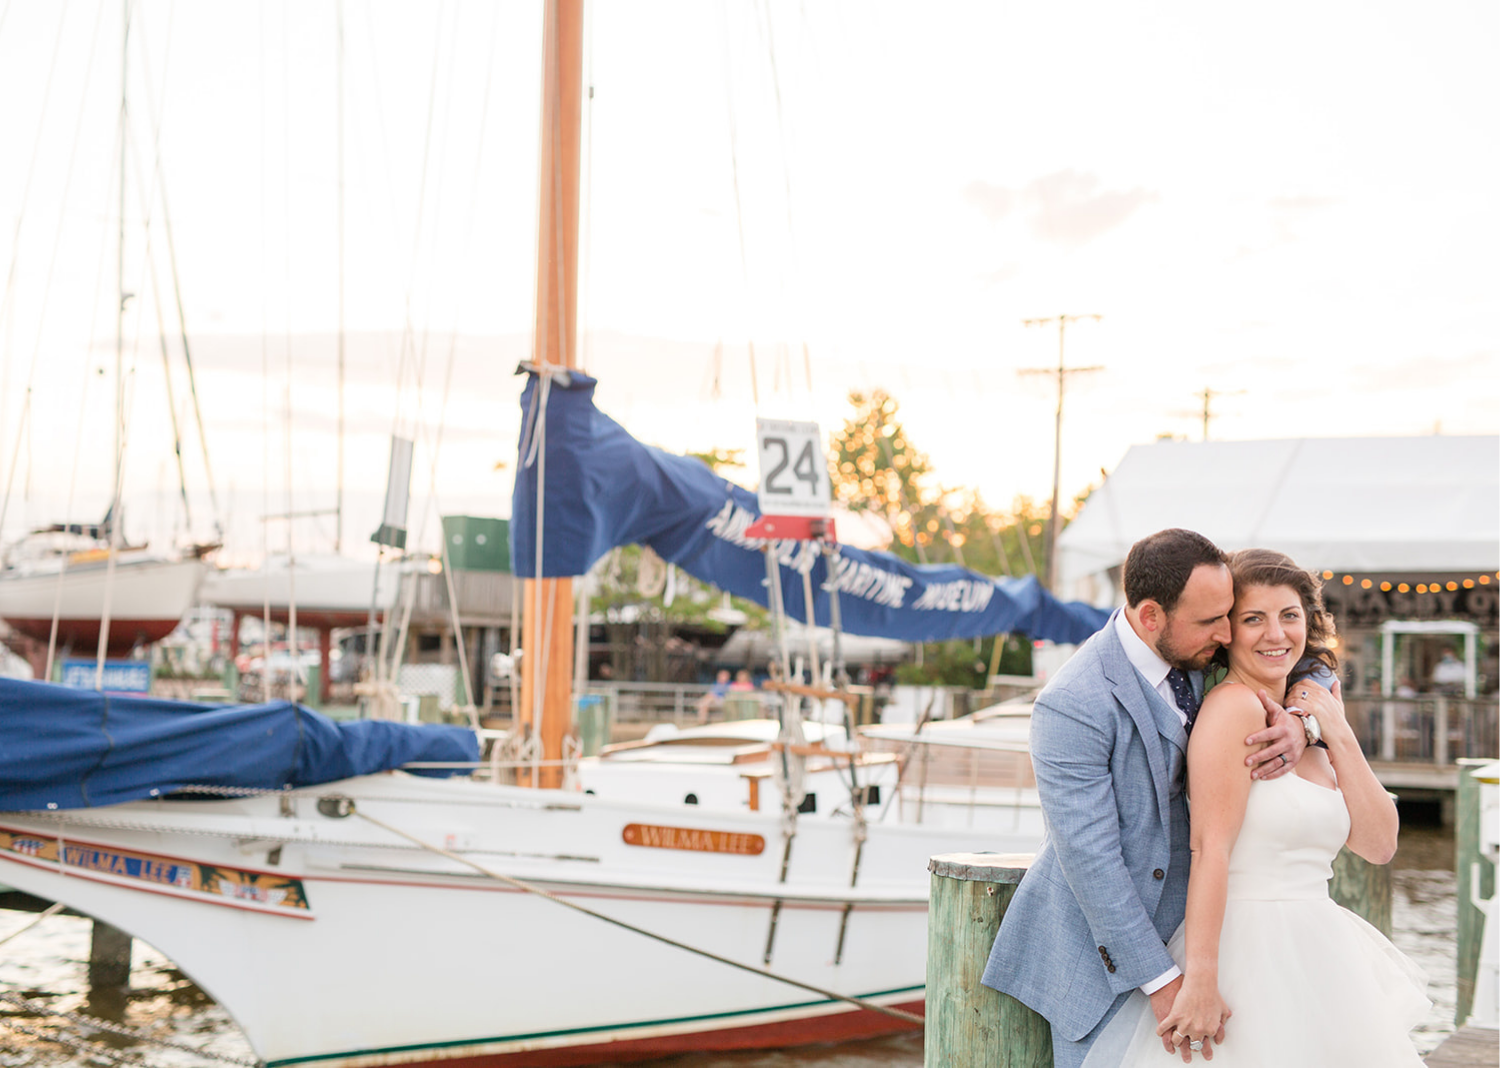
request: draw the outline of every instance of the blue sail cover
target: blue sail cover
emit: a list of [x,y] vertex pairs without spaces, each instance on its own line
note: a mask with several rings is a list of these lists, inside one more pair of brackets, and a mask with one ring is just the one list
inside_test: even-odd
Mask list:
[[[717,476],[704,463],[639,443],[592,403],[596,380],[577,372],[553,379],[544,390],[536,373],[522,394],[523,423],[510,529],[513,572],[523,578],[536,577],[536,496],[540,455],[531,456],[538,393],[546,397],[542,578],[582,575],[611,548],[632,542],[647,545],[668,562],[721,589],[768,607],[767,571],[762,552],[766,541],[745,537],[745,529],[761,516],[755,495]],[[1104,625],[1109,613],[1081,602],[1060,602],[1032,578],[996,579],[953,565],[913,565],[891,554],[840,546],[836,557],[823,556],[815,542],[773,541],[788,616],[808,622],[801,573],[810,571],[814,593],[813,623],[830,624],[830,589],[837,587],[842,628],[850,633],[921,642],[1018,632],[1063,643],[1079,643]]]
[[[186,787],[207,785],[260,789],[311,785],[398,767],[409,762],[475,763],[479,756],[476,736],[467,728],[435,725],[414,726],[384,721],[336,722],[303,706],[284,701],[244,706],[224,706],[109,695],[50,684],[0,678],[0,811],[95,807],[168,794]],[[416,773],[441,776],[455,773],[447,769],[416,769]]]

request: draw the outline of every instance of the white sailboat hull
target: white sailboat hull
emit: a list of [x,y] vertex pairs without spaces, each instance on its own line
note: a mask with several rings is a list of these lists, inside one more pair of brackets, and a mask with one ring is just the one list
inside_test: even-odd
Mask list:
[[753,966],[837,992],[920,1008],[925,983],[927,858],[936,853],[979,848],[1026,852],[1037,845],[1033,832],[1011,836],[873,824],[861,850],[850,820],[810,819],[798,822],[785,881],[780,880],[784,843],[780,813],[734,813],[613,803],[570,792],[530,790],[392,774],[310,788],[282,797],[134,805],[48,814],[0,814],[0,881],[104,919],[161,949],[231,1013],[267,1064],[370,1065],[453,1061],[476,1065],[567,1065],[675,1052],[835,1040],[897,1030],[902,1022],[692,954],[510,887],[385,831],[357,814],[341,818],[319,814],[318,797],[353,797],[358,812],[611,917]]
[[86,646],[97,643],[106,606],[110,614],[110,649],[118,653],[136,644],[160,640],[172,631],[193,603],[208,566],[201,558],[173,559],[127,552],[120,555],[112,572],[103,558],[69,565],[64,571],[56,566],[0,573],[0,615],[12,628],[42,643],[49,640],[54,614],[58,620],[59,642],[63,645]]

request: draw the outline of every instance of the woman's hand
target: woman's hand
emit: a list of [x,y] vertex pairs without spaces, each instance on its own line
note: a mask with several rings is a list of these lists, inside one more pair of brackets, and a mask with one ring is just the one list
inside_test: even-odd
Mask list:
[[[1191,1063],[1193,1052],[1201,1052],[1206,1060],[1213,1060],[1213,1046],[1224,1041],[1224,1026],[1232,1013],[1219,994],[1216,984],[1199,983],[1190,975],[1185,977],[1170,1012],[1159,1023],[1157,1033],[1163,1040],[1165,1047],[1181,1054],[1184,1063]],[[1191,1042],[1202,1041],[1201,1050],[1193,1050]]]
[[1321,733],[1326,737],[1333,737],[1350,731],[1342,696],[1341,682],[1334,680],[1331,691],[1308,679],[1304,679],[1290,686],[1286,700],[1287,708],[1297,708],[1316,717]]

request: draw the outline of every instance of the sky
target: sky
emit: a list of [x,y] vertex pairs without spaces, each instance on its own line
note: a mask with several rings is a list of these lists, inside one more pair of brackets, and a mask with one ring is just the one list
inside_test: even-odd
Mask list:
[[[1210,436],[1219,439],[1500,433],[1500,353],[1493,313],[1500,288],[1500,8],[1489,1],[1266,3],[1249,10],[1197,3],[683,2],[589,6],[579,359],[599,380],[598,405],[642,440],[676,451],[753,447],[755,416],[843,423],[849,391],[885,388],[945,485],[974,487],[995,507],[1051,494],[1056,376],[1020,373],[1058,365],[1058,327],[1023,321],[1079,314],[1064,335],[1068,377],[1060,469],[1065,499],[1098,482],[1134,444],[1203,437],[1202,391],[1212,390]],[[508,515],[522,381],[511,373],[531,349],[540,94],[540,4],[291,2],[209,5],[140,0],[130,6],[124,264],[125,502],[133,537],[206,537],[217,505],[235,560],[285,548],[330,549],[338,481],[338,329],[346,330],[344,546],[364,553],[379,516],[390,433],[417,437],[412,530],[432,544],[436,514]],[[0,5],[0,278],[0,540],[42,523],[102,515],[112,480],[122,16],[120,0]],[[197,376],[207,458],[194,425],[179,335],[172,258]],[[172,412],[182,427],[191,527],[176,500]],[[343,180],[339,175],[339,27],[343,25]],[[293,524],[261,516],[317,511]]]

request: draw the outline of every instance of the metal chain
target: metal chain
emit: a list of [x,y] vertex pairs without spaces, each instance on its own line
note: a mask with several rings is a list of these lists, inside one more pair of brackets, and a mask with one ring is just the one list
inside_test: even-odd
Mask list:
[[50,1032],[35,1028],[9,1020],[0,1020],[0,1024],[12,1030],[32,1036],[43,1041],[64,1046],[114,1064],[137,1066],[143,1066],[146,1062],[137,1055],[122,1054],[99,1044],[89,1042],[61,1032]]
[[141,1029],[114,1023],[83,1014],[64,1011],[11,992],[0,993],[0,1000],[23,1008],[35,1014],[61,1018],[77,1025],[192,1054],[206,1059],[253,1068],[258,1068],[263,1062],[256,1060],[249,1060],[204,1050],[194,1046],[155,1036]]

